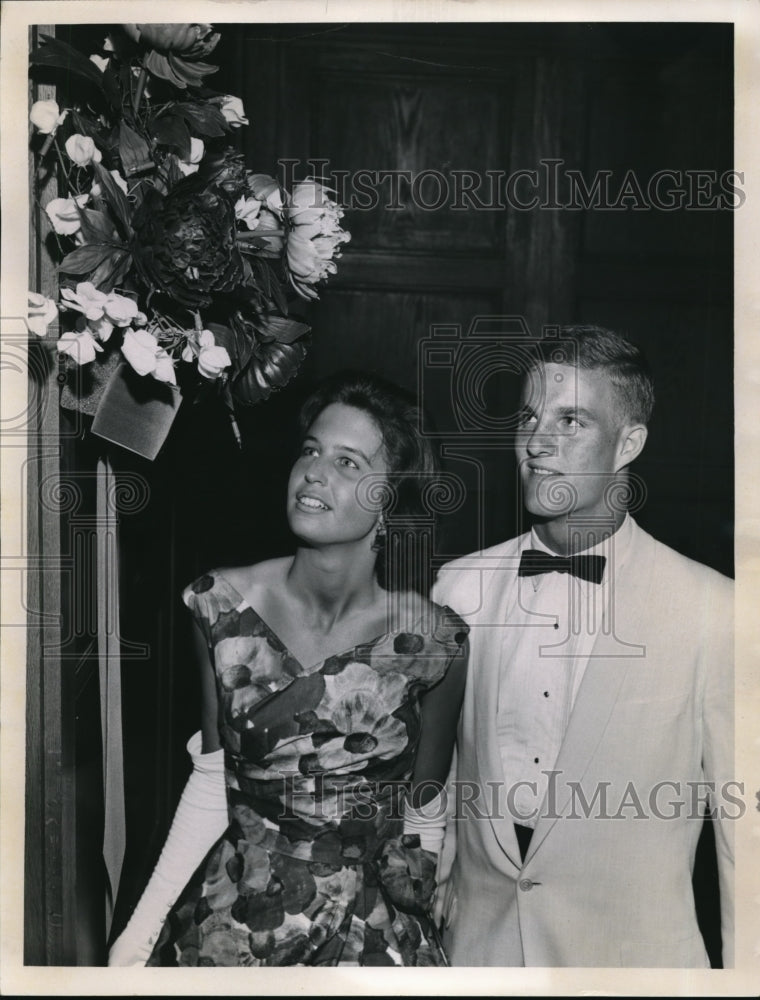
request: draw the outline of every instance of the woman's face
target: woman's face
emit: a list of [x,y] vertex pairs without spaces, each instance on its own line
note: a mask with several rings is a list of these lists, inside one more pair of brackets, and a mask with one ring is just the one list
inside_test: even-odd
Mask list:
[[308,430],[301,447],[301,452],[292,469],[288,486],[287,513],[291,529],[298,537],[315,545],[372,541],[380,512],[379,507],[369,511],[366,488],[360,488],[363,479],[371,475],[373,479],[389,471],[381,434],[373,418],[360,409],[340,403],[332,403],[319,413]]

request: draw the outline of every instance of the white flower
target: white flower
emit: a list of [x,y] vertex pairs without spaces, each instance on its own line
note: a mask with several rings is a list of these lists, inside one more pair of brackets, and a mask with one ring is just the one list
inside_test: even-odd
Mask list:
[[28,291],[28,309],[27,324],[29,331],[40,337],[45,337],[47,333],[47,327],[58,315],[58,310],[55,301],[39,293]]
[[191,148],[189,156],[186,160],[178,160],[179,168],[185,176],[195,173],[198,169],[205,152],[204,142],[198,138],[191,137]]
[[132,325],[139,328],[147,326],[148,318],[146,314],[139,310],[134,317]]
[[65,144],[66,151],[71,160],[80,167],[85,167],[94,162],[100,162],[103,156],[96,147],[93,138],[76,133],[69,137]]
[[[118,170],[111,170],[110,173],[118,187],[126,194],[128,194],[128,187],[127,183]],[[102,194],[102,190],[101,185],[97,182],[93,182],[90,193],[93,198],[99,198]]]
[[109,339],[115,326],[104,316],[98,319],[86,320],[83,316],[79,316],[76,327],[80,332],[88,331],[100,341],[105,342]]
[[344,210],[325,194],[329,189],[311,177],[296,184],[286,210],[287,219],[291,225],[287,241],[287,257],[290,281],[298,294],[305,299],[317,299],[317,294],[314,285],[337,271],[335,259],[339,258],[341,245],[350,240],[350,234],[339,226]]
[[79,365],[86,364],[94,361],[97,353],[103,350],[88,331],[76,332],[71,331],[64,334],[57,342],[57,349],[60,354],[67,354]]
[[56,233],[60,235],[72,235],[78,232],[81,226],[80,217],[75,204],[83,207],[89,199],[89,194],[85,193],[74,198],[55,198],[45,206],[45,210],[51,222]]
[[76,285],[76,289],[63,288],[60,295],[64,301],[64,306],[83,314],[88,321],[97,321],[105,315],[105,306],[108,296],[99,290],[90,282],[81,282]]
[[118,187],[126,194],[128,194],[128,187],[127,182],[121,174],[118,169],[109,171]]
[[210,380],[215,380],[220,376],[223,370],[231,365],[231,360],[227,351],[224,347],[216,345],[212,332],[204,329],[198,337],[200,349],[197,362],[199,373]]
[[124,337],[121,350],[127,361],[139,375],[151,375],[159,381],[176,384],[176,377],[172,361],[166,351],[158,345],[156,338],[145,329],[134,330],[129,328],[124,331]]
[[244,223],[249,230],[254,230],[259,223],[259,213],[263,202],[251,197],[240,196],[234,207],[236,219]]
[[138,374],[143,375],[151,374],[156,368],[157,353],[160,349],[155,338],[147,330],[141,329],[135,330],[128,328],[125,332],[121,350],[128,362]]
[[154,369],[151,373],[153,377],[159,381],[171,384],[176,385],[176,376],[173,363],[168,354],[161,348],[156,360],[156,365]]
[[61,113],[57,102],[53,100],[36,101],[32,106],[30,113],[30,120],[41,133],[48,134],[53,133],[66,117],[67,110]]
[[248,174],[248,180],[251,191],[254,198],[264,202],[269,209],[277,215],[281,215],[283,208],[282,190],[278,182],[270,176],[265,174]]
[[191,362],[197,357],[198,372],[207,379],[214,380],[220,376],[223,370],[231,365],[231,360],[226,349],[216,343],[213,333],[206,328],[197,333],[189,333],[188,341],[182,352],[182,361]]
[[104,306],[104,311],[106,318],[115,325],[121,327],[129,326],[138,314],[138,310],[137,303],[131,298],[112,292],[107,296]]
[[220,109],[226,120],[233,128],[237,128],[243,125],[248,125],[249,121],[245,115],[244,107],[241,98],[230,95],[225,95],[221,100],[220,105]]

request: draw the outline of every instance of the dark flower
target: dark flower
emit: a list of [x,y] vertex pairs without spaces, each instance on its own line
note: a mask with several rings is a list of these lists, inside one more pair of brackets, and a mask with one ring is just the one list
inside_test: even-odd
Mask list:
[[247,191],[247,178],[244,158],[243,154],[236,151],[234,147],[227,146],[219,150],[208,150],[201,163],[197,176],[206,186],[212,186],[222,189],[234,202]]
[[246,316],[239,309],[231,319],[234,334],[242,341],[250,344],[250,356],[238,375],[233,376],[232,393],[236,401],[251,405],[267,399],[274,391],[282,388],[293,378],[306,355],[309,342],[309,327],[292,319],[271,314],[256,321]]
[[211,53],[218,43],[220,34],[212,32],[211,24],[189,23],[178,24],[166,23],[129,23],[122,26],[132,40],[143,44],[151,50],[144,57],[144,67],[156,76],[166,80],[182,90],[189,86],[201,86],[204,76],[216,71],[218,67],[200,61]]
[[241,282],[244,272],[243,262],[236,245],[234,208],[225,193],[213,187],[204,190],[191,181],[188,185],[180,183],[164,198],[155,190],[149,191],[135,217],[134,259],[143,282],[164,292],[179,304],[194,309],[210,306],[214,293],[229,291]]

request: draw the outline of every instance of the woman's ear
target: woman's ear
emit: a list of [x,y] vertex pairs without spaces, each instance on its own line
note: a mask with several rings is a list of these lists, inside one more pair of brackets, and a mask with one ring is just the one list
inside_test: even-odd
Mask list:
[[619,471],[633,462],[639,455],[643,449],[648,435],[647,427],[641,423],[634,425],[627,425],[621,429],[618,447],[618,458],[615,471]]

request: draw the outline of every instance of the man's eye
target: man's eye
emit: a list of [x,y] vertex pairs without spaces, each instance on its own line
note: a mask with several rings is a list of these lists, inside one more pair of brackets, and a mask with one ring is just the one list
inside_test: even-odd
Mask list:
[[520,415],[519,422],[519,426],[527,426],[536,422],[536,415],[528,412],[524,412]]
[[314,446],[307,445],[302,448],[301,454],[305,456],[316,454],[318,452]]
[[351,459],[345,456],[344,456],[339,459],[339,464],[340,464],[347,468],[358,469],[357,464]]
[[579,426],[579,422],[577,418],[573,416],[566,416],[562,418],[563,425],[570,427]]

